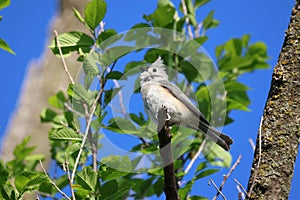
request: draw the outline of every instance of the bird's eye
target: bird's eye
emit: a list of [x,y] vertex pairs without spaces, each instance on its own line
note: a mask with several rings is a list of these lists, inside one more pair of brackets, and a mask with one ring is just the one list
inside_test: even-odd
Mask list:
[[155,68],[151,71],[156,72],[157,72],[157,69]]

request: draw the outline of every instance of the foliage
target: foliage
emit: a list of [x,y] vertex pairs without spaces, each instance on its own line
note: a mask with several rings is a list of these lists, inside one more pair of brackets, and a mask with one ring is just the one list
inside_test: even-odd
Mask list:
[[[142,157],[132,159],[128,156],[109,155],[97,160],[103,148],[101,141],[103,137],[103,131],[109,131],[121,135],[127,134],[136,136],[137,144],[131,148],[130,152],[137,152],[145,155],[151,154],[155,163],[161,162],[159,156],[154,153],[158,151],[158,139],[142,109],[136,113],[126,113],[122,112],[122,116],[112,117],[109,113],[112,108],[108,106],[123,88],[112,83],[124,80],[139,73],[136,67],[153,62],[160,55],[166,63],[185,77],[187,81],[180,80],[176,74],[171,73],[170,78],[175,81],[183,90],[188,82],[196,89],[194,99],[198,103],[201,110],[214,126],[222,126],[234,122],[228,115],[232,110],[242,110],[247,111],[250,103],[247,93],[248,87],[237,80],[240,76],[258,69],[268,68],[266,46],[260,42],[249,44],[250,35],[246,35],[241,38],[234,38],[216,48],[216,56],[219,69],[219,77],[215,78],[216,70],[212,62],[202,52],[197,52],[197,48],[207,40],[206,32],[218,25],[219,21],[214,18],[214,10],[199,22],[195,12],[209,1],[203,0],[184,0],[185,4],[176,8],[170,0],[159,0],[156,10],[152,13],[144,16],[144,21],[135,25],[126,34],[118,34],[114,29],[104,29],[100,25],[105,16],[107,8],[104,0],[93,0],[86,5],[83,16],[77,9],[73,9],[75,17],[86,26],[89,34],[77,31],[64,33],[53,39],[49,47],[55,55],[60,56],[60,48],[63,56],[67,56],[73,53],[78,54],[78,62],[82,63],[83,78],[81,83],[70,84],[66,91],[59,91],[48,100],[52,108],[45,108],[41,114],[41,123],[51,122],[53,126],[49,133],[49,139],[51,143],[51,157],[56,163],[55,168],[60,169],[62,173],[51,179],[61,189],[70,188],[74,193],[74,198],[79,199],[124,199],[130,196],[136,199],[163,195],[163,170],[155,165],[150,171],[138,167]],[[188,130],[175,127],[172,130],[174,136],[173,140],[174,152],[182,155],[174,162],[178,181],[183,181],[179,193],[182,199],[205,199],[204,197],[189,195],[196,181],[217,172],[223,167],[231,167],[231,155],[218,147],[211,148],[213,144],[208,141],[203,152],[204,158],[198,163],[195,171],[186,174],[184,170],[203,142],[202,138]],[[4,199],[19,199],[25,192],[35,190],[39,192],[41,196],[61,196],[44,174],[36,170],[37,161],[44,158],[39,155],[29,155],[34,149],[26,146],[28,137],[15,150],[15,159],[5,164],[1,163],[0,170],[1,194]],[[137,37],[137,29],[147,31],[154,27],[177,31],[178,36],[188,34],[194,40],[177,40],[171,46],[159,31],[160,29],[155,30],[159,37],[149,34]],[[124,69],[114,70],[117,60],[134,51],[144,53],[143,60],[135,60],[128,63]],[[192,139],[188,149],[183,152],[179,152],[177,147],[184,144],[190,135]],[[150,44],[160,45],[159,48],[143,48]],[[120,45],[120,41],[126,41],[130,44],[134,44],[135,48],[129,45]],[[217,113],[223,115],[223,118],[213,117]],[[168,53],[166,46],[174,51]],[[199,68],[191,63],[200,63]],[[137,85],[134,92],[139,92]],[[188,174],[192,174],[193,178],[189,178]],[[201,74],[196,72],[201,69]],[[198,29],[201,22],[202,27]]]
[[[0,38],[0,48],[12,54],[16,54],[15,53],[10,47],[4,40]],[[1,10],[10,5],[10,0],[2,0],[0,3],[0,10]],[[3,16],[0,16],[0,22],[3,18]]]

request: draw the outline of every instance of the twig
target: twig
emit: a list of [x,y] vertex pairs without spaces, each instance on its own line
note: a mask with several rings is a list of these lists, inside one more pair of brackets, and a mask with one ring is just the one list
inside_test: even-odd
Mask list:
[[245,195],[241,190],[240,186],[238,185],[237,184],[236,188],[238,191],[238,200],[244,200],[245,199]]
[[253,182],[250,188],[248,193],[245,194],[247,195],[245,196],[250,197],[254,187],[258,172],[259,166],[260,168],[261,156],[261,132],[262,128],[263,116],[261,118],[259,130],[259,142],[258,140],[259,150],[258,148],[259,152],[259,155],[257,165],[255,169]]
[[73,200],[76,200],[73,188],[72,189],[72,184],[70,174],[69,167],[69,163],[68,158],[66,153],[65,156],[66,160],[65,163],[65,167],[66,169],[69,182],[70,188],[71,193],[72,197]]
[[74,166],[74,170],[73,170],[71,178],[71,182],[73,183],[76,171],[79,163],[80,157],[82,152],[88,136],[92,120],[94,114],[97,106],[98,101],[100,97],[103,92],[103,88],[101,87],[100,86],[100,90],[95,100],[92,105],[91,110],[88,121],[86,126],[85,133],[82,140],[81,146],[78,153]]
[[216,200],[219,194],[220,194],[219,191],[222,191],[223,187],[224,187],[225,183],[234,170],[240,162],[240,161],[242,157],[242,155],[239,155],[238,159],[236,161],[232,167],[231,167],[229,171],[223,178],[223,180],[216,195],[214,196],[213,200]]
[[74,112],[72,113],[76,114],[81,117],[83,117],[85,116],[81,113],[72,108],[69,104],[65,102],[64,105],[68,111],[69,109],[70,112]]
[[218,192],[219,194],[220,192],[220,195],[224,198],[222,199],[226,200],[226,198],[224,194],[223,195],[222,191],[219,190],[219,189],[212,179],[210,178],[208,183],[210,187],[210,183],[212,183],[215,188]]
[[71,83],[73,84],[75,83],[70,73],[69,72],[68,68],[64,59],[63,54],[62,52],[60,43],[58,37],[58,32],[56,30],[54,31],[56,38],[57,45],[59,52],[59,53],[61,57],[61,59],[63,63],[64,69]]
[[67,195],[61,190],[60,189],[52,180],[49,176],[44,167],[41,160],[39,160],[40,165],[44,173],[47,177],[50,182],[56,189],[59,193],[63,195],[66,199],[70,200],[72,199],[67,196],[69,195]]
[[248,140],[252,148],[252,149],[254,153],[255,148],[255,144],[252,138],[249,138]]
[[193,34],[191,29],[188,16],[187,9],[186,5],[185,0],[181,0],[183,11],[184,14],[186,18],[185,22],[186,20],[186,24],[188,32],[190,39],[194,38],[193,37]]
[[235,181],[235,182],[239,187],[240,188],[242,189],[244,194],[247,194],[247,192],[245,188],[243,186],[238,180],[234,178],[233,180]]
[[169,127],[167,118],[168,116],[167,109],[163,106],[158,112],[158,129],[157,129],[159,141],[160,153],[162,160],[162,161],[164,168],[164,192],[166,196],[166,200],[179,200],[179,198],[177,188],[175,175],[174,164],[172,160],[172,155],[171,140],[172,136],[169,131]]
[[193,165],[196,160],[199,156],[203,150],[206,143],[206,142],[205,138],[202,143],[197,152],[191,160],[190,162],[184,171],[185,174],[187,174]]

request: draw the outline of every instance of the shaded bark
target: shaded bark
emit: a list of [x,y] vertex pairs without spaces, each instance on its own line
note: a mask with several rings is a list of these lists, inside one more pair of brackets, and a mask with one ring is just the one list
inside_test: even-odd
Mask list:
[[172,136],[169,131],[169,127],[167,117],[167,109],[165,108],[161,108],[158,113],[158,133],[160,152],[161,157],[164,168],[164,192],[166,196],[166,200],[179,200],[176,181],[174,166],[172,155],[171,140]]
[[248,198],[257,200],[264,199],[288,199],[294,168],[296,157],[298,153],[298,148],[300,136],[300,43],[300,1],[297,0],[292,12],[290,22],[280,54],[272,76],[272,81],[270,90],[264,111],[263,118],[260,129],[261,131],[256,142],[256,148],[250,178],[248,185]]
[[[13,157],[13,148],[22,141],[25,136],[31,135],[31,145],[36,146],[37,148],[36,153],[41,153],[45,155],[49,158],[50,154],[50,150],[48,137],[48,133],[50,129],[50,124],[41,124],[39,116],[43,108],[49,107],[47,100],[50,96],[54,95],[57,91],[66,89],[69,83],[63,68],[62,62],[57,56],[56,58],[48,47],[54,36],[53,31],[57,29],[58,33],[62,33],[73,30],[85,30],[84,26],[80,24],[74,16],[72,9],[74,7],[82,11],[86,3],[85,1],[64,0],[59,2],[59,6],[56,17],[54,18],[51,26],[49,29],[49,37],[46,41],[45,47],[42,57],[37,61],[33,61],[28,68],[17,107],[10,121],[1,150],[1,158],[5,161],[11,160]],[[75,76],[77,71],[80,66],[76,60],[76,56],[72,56],[66,59],[67,64],[72,75]]]

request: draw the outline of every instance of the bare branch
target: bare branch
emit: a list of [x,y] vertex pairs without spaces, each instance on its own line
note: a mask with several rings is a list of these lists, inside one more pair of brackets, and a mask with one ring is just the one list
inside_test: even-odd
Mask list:
[[186,168],[184,172],[186,174],[187,174],[193,165],[196,160],[199,156],[203,150],[206,143],[206,140],[204,139],[199,148],[197,152],[191,160],[190,162]]
[[215,188],[222,197],[224,200],[226,200],[226,198],[224,194],[223,195],[222,191],[219,190],[219,189],[212,179],[210,177],[208,184],[210,187],[211,182]]
[[59,193],[63,195],[66,199],[70,200],[72,199],[61,190],[60,189],[49,176],[44,167],[41,160],[39,160],[40,165],[44,173],[47,177],[50,182],[56,189]]
[[63,63],[64,69],[71,83],[73,84],[75,83],[69,71],[65,61],[64,58],[61,48],[61,47],[58,37],[58,33],[55,29],[54,31],[55,35],[58,49],[59,51],[59,53],[61,57],[61,59]]
[[259,166],[260,168],[261,156],[261,133],[262,129],[263,115],[261,118],[259,130],[259,150],[258,148],[259,152],[259,155],[257,165],[255,169],[254,176],[254,178],[251,186],[249,190],[249,193],[246,193],[247,197],[250,197],[254,187],[258,172]]
[[69,182],[70,188],[71,193],[72,197],[73,200],[76,200],[74,191],[72,185],[70,174],[69,167],[69,163],[68,159],[67,154],[65,154],[65,158],[66,158],[65,164],[64,167],[65,165],[65,170],[66,170]]
[[187,31],[188,29],[188,34],[191,40],[193,38],[193,34],[191,29],[190,22],[188,17],[187,8],[185,1],[186,0],[181,0],[183,11],[184,14],[186,18],[185,22],[186,20]]
[[233,180],[237,183],[238,187],[242,189],[243,190],[243,194],[247,194],[247,192],[245,188],[243,186],[238,180],[234,178]]
[[252,138],[249,138],[248,140],[252,148],[253,152],[255,151],[255,144]]
[[240,162],[240,161],[242,157],[242,155],[239,155],[238,159],[237,160],[234,164],[230,169],[228,173],[223,177],[223,180],[219,188],[218,193],[214,196],[213,200],[216,200],[219,194],[220,194],[219,191],[222,191],[223,187],[224,187],[225,183],[234,170]]

